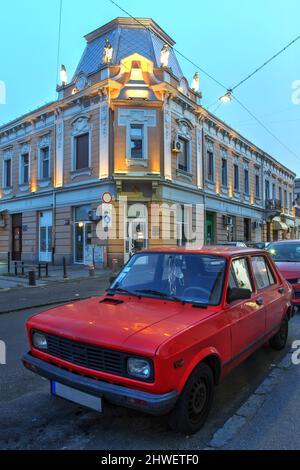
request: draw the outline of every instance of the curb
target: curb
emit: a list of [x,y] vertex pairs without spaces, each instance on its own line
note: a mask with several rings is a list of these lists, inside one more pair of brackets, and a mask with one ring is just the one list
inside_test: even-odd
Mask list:
[[284,372],[290,369],[292,365],[291,356],[294,351],[290,350],[278,364],[274,365],[270,373],[240,408],[226,421],[224,425],[215,432],[211,440],[204,450],[219,450],[231,441],[236,435],[254,416],[269,397],[274,388],[282,377]]

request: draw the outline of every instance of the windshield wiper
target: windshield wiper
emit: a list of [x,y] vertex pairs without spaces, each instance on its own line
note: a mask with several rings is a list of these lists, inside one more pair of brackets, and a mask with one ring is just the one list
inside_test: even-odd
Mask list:
[[117,293],[124,294],[132,295],[137,297],[141,297],[139,295],[134,292],[128,290],[123,288],[111,288],[107,289],[107,291],[109,294],[113,294]]
[[135,292],[141,293],[154,295],[163,298],[176,301],[179,302],[185,303],[185,300],[184,300],[172,295],[158,291],[150,289],[140,289],[142,290],[138,290]]

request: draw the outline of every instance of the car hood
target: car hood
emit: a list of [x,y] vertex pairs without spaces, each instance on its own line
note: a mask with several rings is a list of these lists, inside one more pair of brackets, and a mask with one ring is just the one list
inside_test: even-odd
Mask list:
[[103,302],[104,297],[99,297],[77,302],[54,308],[31,317],[28,322],[28,329],[34,328],[50,333],[63,336],[73,340],[121,350],[152,355],[163,342],[202,319],[212,314],[212,309],[192,309],[191,305],[184,305],[178,302],[166,301],[159,299],[141,298],[129,298],[122,296],[122,303],[116,303],[112,300]]
[[289,279],[300,278],[300,262],[285,262],[275,261],[276,265],[279,270],[286,279]]

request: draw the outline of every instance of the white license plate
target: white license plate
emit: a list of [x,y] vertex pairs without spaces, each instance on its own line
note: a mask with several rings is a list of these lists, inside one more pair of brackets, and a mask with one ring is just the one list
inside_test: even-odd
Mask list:
[[102,413],[102,398],[91,395],[81,391],[62,384],[55,381],[51,381],[51,393],[56,396],[63,398],[78,404],[89,408]]

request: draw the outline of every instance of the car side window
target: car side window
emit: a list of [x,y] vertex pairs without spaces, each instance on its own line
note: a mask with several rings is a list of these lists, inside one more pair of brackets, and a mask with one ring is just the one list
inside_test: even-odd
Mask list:
[[264,256],[255,256],[253,257],[252,258],[252,264],[255,280],[256,278],[257,288],[259,289],[263,289],[275,283],[274,275],[272,273],[268,265]]
[[240,258],[232,261],[231,266],[229,280],[229,288],[240,288],[249,289],[253,293],[253,289],[249,272],[248,265],[246,258]]

